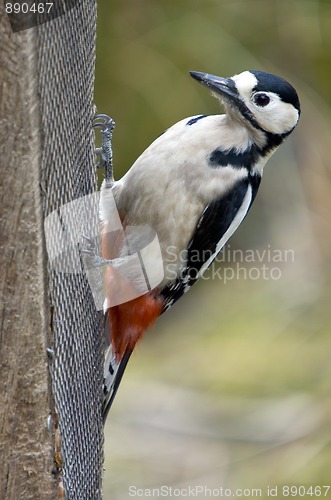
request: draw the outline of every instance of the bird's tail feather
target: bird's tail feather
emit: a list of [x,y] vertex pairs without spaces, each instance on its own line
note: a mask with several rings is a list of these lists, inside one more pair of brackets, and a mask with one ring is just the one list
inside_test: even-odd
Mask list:
[[113,350],[111,344],[107,350],[105,354],[104,371],[104,389],[102,410],[103,420],[105,422],[110,409],[124,373],[126,367],[133,350],[128,349],[127,348],[125,352],[120,361],[116,360],[116,356]]

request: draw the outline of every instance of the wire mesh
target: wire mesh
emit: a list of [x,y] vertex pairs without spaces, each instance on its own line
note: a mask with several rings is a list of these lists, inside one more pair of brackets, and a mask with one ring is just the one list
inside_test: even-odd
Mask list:
[[[96,7],[95,0],[86,0],[62,16],[38,28],[38,41],[39,89],[41,100],[41,125],[44,137],[41,178],[45,217],[65,204],[97,190],[94,169],[94,138],[91,126],[93,115],[93,91],[94,83]],[[101,499],[101,484],[103,460],[103,432],[101,414],[101,403],[103,347],[101,337],[101,318],[95,307],[86,276],[82,273],[67,274],[56,271],[49,266],[49,291],[52,308],[54,358],[51,369],[55,408],[58,415],[63,465],[63,479],[66,499]],[[90,204],[91,218],[97,218],[97,207]],[[73,218],[80,215],[73,213]]]

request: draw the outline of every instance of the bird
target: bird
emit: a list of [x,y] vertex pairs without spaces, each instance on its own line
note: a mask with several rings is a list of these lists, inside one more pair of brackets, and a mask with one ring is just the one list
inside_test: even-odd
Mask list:
[[[246,70],[227,79],[212,74],[194,71],[190,72],[191,77],[207,88],[220,102],[224,110],[223,114],[201,114],[184,118],[166,130],[142,153],[123,177],[115,182],[109,171],[101,187],[100,215],[101,227],[106,228],[109,217],[109,195],[114,198],[123,230],[108,238],[105,229],[102,237],[102,263],[115,263],[114,257],[122,256],[125,238],[124,231],[126,227],[150,227],[157,235],[162,259],[163,277],[157,286],[130,300],[111,306],[110,294],[115,294],[119,281],[117,270],[109,264],[106,284],[108,297],[105,302],[105,327],[110,337],[110,344],[106,353],[104,368],[103,415],[105,421],[133,350],[148,328],[184,294],[204,273],[246,216],[256,196],[266,162],[296,127],[301,113],[299,98],[293,86],[281,77],[259,70]],[[110,118],[104,132],[110,138],[114,123]],[[109,143],[104,150],[109,155]]]

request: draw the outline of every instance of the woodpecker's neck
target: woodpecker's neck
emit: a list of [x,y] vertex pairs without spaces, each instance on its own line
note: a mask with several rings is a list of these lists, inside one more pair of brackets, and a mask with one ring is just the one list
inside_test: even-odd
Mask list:
[[268,160],[290,133],[290,132],[283,134],[274,134],[264,131],[262,128],[258,127],[243,117],[230,107],[228,106],[226,115],[229,128],[234,130],[239,128],[247,138],[245,147],[239,150],[235,147],[229,152],[231,156],[231,161],[233,165],[245,165],[253,173],[262,174],[264,166]]
[[254,143],[262,149],[265,145],[266,141],[266,133],[262,129],[257,126],[256,121],[252,122],[241,114],[238,110],[229,105],[224,103],[225,107],[227,120],[231,128],[234,129],[238,127],[242,128],[247,134],[251,142]]

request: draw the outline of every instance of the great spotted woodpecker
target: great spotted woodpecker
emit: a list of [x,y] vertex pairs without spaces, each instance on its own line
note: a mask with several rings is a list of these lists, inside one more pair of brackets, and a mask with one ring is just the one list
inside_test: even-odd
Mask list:
[[[100,215],[102,224],[106,225],[108,216],[107,193],[112,192],[123,226],[149,226],[157,233],[162,255],[164,278],[157,287],[134,299],[111,307],[106,302],[105,311],[111,342],[105,358],[104,375],[104,398],[103,413],[106,418],[132,351],[147,329],[193,285],[213,261],[222,248],[246,216],[255,198],[266,162],[297,125],[300,114],[300,103],[295,89],[281,77],[255,70],[243,72],[230,78],[224,78],[200,72],[190,72],[192,77],[211,90],[224,106],[225,114],[217,115],[199,115],[183,119],[168,129],[148,147],[121,180],[115,182],[109,171],[102,185]],[[109,242],[105,236],[102,241],[102,261],[112,263],[113,256],[120,255],[122,240],[120,236]],[[103,164],[110,165],[110,151],[108,141],[114,122],[105,120],[103,128],[104,132]],[[107,281],[108,293],[116,292],[116,278],[110,265]]]

